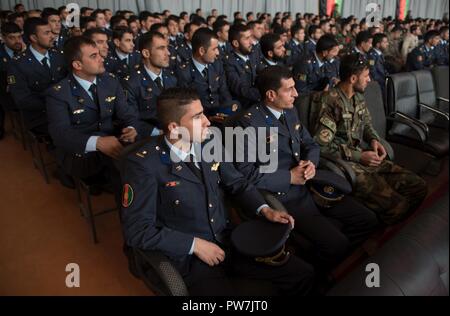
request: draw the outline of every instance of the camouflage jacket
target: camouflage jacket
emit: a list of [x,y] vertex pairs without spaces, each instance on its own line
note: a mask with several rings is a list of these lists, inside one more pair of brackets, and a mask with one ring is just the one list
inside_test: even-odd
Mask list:
[[314,136],[314,140],[321,146],[321,153],[350,161],[359,162],[364,147],[363,142],[368,144],[374,139],[381,140],[372,125],[369,111],[365,103],[363,94],[356,93],[350,100],[338,86],[328,91],[316,96],[313,100],[310,117],[311,121],[310,125]]

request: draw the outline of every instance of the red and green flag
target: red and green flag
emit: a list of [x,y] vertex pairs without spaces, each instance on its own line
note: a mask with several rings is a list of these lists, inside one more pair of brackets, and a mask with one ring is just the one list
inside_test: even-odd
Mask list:
[[410,0],[398,0],[397,16],[400,20],[404,20],[406,18],[408,11],[410,7]]
[[326,5],[326,13],[328,16],[332,16],[333,13],[336,5],[338,5],[338,13],[341,14],[342,12],[342,4],[343,0],[327,0]]

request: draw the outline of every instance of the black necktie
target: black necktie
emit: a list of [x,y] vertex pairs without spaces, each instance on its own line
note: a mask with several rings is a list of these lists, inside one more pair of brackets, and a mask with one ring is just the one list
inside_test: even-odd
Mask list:
[[205,67],[202,72],[203,77],[206,79],[208,79],[208,69]]
[[194,156],[191,153],[189,156],[189,161],[187,161],[185,162],[188,167],[197,177],[198,178],[203,182],[203,178],[201,169],[198,168],[195,164]]
[[127,57],[123,59],[122,58],[122,63],[128,66],[128,57]]
[[279,118],[280,123],[285,127],[287,128],[287,125],[285,115],[286,114],[282,113]]
[[46,58],[45,56],[41,61],[42,64],[45,69],[50,73],[50,68],[47,62],[48,60],[47,56]]
[[154,81],[154,82],[160,91],[163,91],[163,87],[161,78],[159,77],[157,77]]
[[94,83],[90,86],[89,91],[90,91],[92,95],[92,99],[93,99],[96,105],[99,112],[100,112],[98,97],[97,91],[97,87],[95,83]]

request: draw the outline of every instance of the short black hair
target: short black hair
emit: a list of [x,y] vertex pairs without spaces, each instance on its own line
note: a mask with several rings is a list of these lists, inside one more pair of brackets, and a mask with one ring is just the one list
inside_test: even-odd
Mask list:
[[196,26],[200,27],[201,25],[201,23],[193,22],[189,23],[187,23],[185,24],[183,32],[185,33],[189,33],[191,31],[191,27],[195,25]]
[[231,43],[235,40],[239,41],[241,37],[241,33],[243,33],[250,30],[250,28],[246,25],[238,24],[236,25],[232,25],[229,32],[229,42]]
[[83,33],[83,37],[84,36],[88,38],[93,39],[93,36],[96,34],[100,34],[104,35],[108,37],[108,33],[102,29],[100,28],[93,28],[88,30],[87,30]]
[[97,9],[93,11],[91,15],[92,17],[96,19],[97,17],[97,15],[101,14],[105,14],[105,11],[102,9]]
[[378,33],[373,36],[373,45],[374,47],[378,44],[382,42],[384,38],[387,38],[387,35],[384,33]]
[[67,8],[64,4],[62,7],[61,5],[58,9],[58,13],[60,14],[64,13],[62,12],[65,11]]
[[139,17],[139,21],[142,22],[146,21],[149,17],[153,17],[152,13],[151,13],[148,11],[142,11],[141,13],[140,11]]
[[431,30],[427,32],[424,36],[424,41],[425,43],[429,41],[435,37],[439,37],[440,35],[439,31],[433,30]]
[[158,30],[162,27],[167,28],[167,25],[162,23],[156,23],[152,25],[150,29],[150,31],[157,32],[158,32]]
[[270,33],[263,35],[260,40],[261,50],[264,56],[267,58],[269,57],[268,54],[269,52],[274,50],[275,44],[277,42],[281,40],[281,36],[279,34],[273,33]]
[[246,17],[247,19],[251,16],[255,14],[251,11],[249,12],[247,12]]
[[64,56],[66,64],[68,68],[68,69],[72,69],[72,62],[77,60],[80,61],[82,57],[81,50],[83,46],[91,46],[95,47],[96,46],[95,42],[91,39],[87,37],[83,36],[76,36],[67,40],[64,46]]
[[442,26],[439,30],[439,32],[441,35],[448,31],[449,31],[449,27],[447,26]]
[[279,25],[275,25],[273,28],[273,33],[276,34],[281,35],[289,33],[289,31],[284,28],[283,27]]
[[85,29],[88,23],[92,22],[96,22],[94,18],[90,16],[84,16],[80,17],[80,27],[81,29]]
[[299,24],[294,24],[291,28],[291,36],[294,37],[296,33],[297,34],[300,30],[304,30],[304,28]]
[[113,31],[112,39],[115,40],[115,39],[122,40],[123,36],[128,33],[134,36],[132,30],[129,28],[124,26],[120,26],[116,28]]
[[179,123],[181,119],[186,112],[186,106],[192,103],[193,101],[200,100],[199,96],[195,89],[175,87],[176,88],[170,88],[163,91],[157,100],[157,114],[158,120],[161,124],[162,129],[167,135],[168,131],[168,126],[171,122],[175,122]]
[[217,35],[211,30],[207,28],[199,28],[194,34],[191,40],[193,53],[198,51],[201,47],[205,48],[207,50],[209,47],[212,39],[217,39]]
[[22,31],[18,25],[12,22],[8,22],[1,25],[1,33],[3,36],[7,36],[9,34],[17,33],[21,33]]
[[110,23],[111,29],[113,29],[123,20],[124,20],[128,23],[127,19],[122,15],[116,15],[112,17],[111,16]]
[[320,27],[316,25],[311,25],[308,30],[308,37],[311,38],[312,38],[312,35],[316,33],[315,32],[319,29],[320,29]]
[[41,17],[44,21],[48,22],[49,17],[54,15],[59,17],[60,16],[59,11],[53,8],[45,8],[42,12]]
[[34,17],[26,20],[24,24],[24,32],[26,39],[30,40],[31,35],[36,35],[37,29],[40,26],[44,26],[48,25],[48,21],[47,23],[44,19],[36,17]]
[[235,19],[238,18],[236,17],[242,13],[240,11],[236,11],[235,13],[234,11],[233,18]]
[[189,14],[185,11],[182,11],[179,16],[180,16],[180,19],[185,19],[183,18]]
[[358,75],[364,71],[364,70],[369,69],[369,65],[367,60],[360,54],[349,54],[342,57],[341,59],[339,72],[341,81],[346,81],[353,75]]
[[316,52],[320,53],[326,51],[328,51],[335,47],[339,46],[339,44],[333,35],[327,34],[326,34],[319,39],[316,46]]
[[416,25],[412,25],[410,28],[410,33],[414,33],[419,27]]
[[166,21],[166,25],[168,25],[170,21],[173,21],[177,23],[178,25],[180,18],[178,16],[171,14],[173,15],[169,15],[169,17],[167,17]]
[[227,21],[222,19],[223,20],[216,20],[213,24],[213,32],[216,34],[221,31],[222,31],[223,27],[231,24]]
[[82,7],[80,10],[80,14],[83,15],[85,13],[90,10],[93,10],[93,8],[87,7]]
[[21,3],[19,3],[14,6],[14,10],[16,10],[20,7],[24,7],[25,6]]
[[287,67],[281,66],[275,65],[277,66],[270,66],[261,71],[258,75],[256,81],[256,85],[259,91],[262,98],[265,98],[266,93],[271,90],[277,91],[281,86],[281,82],[284,78],[285,80],[293,78],[291,71]]
[[374,37],[368,32],[370,31],[363,31],[357,34],[356,38],[355,42],[357,46],[365,42],[367,42]]
[[151,48],[152,44],[154,38],[158,38],[165,39],[164,35],[158,32],[154,31],[150,31],[140,36],[138,43],[138,48],[142,53],[142,50]]

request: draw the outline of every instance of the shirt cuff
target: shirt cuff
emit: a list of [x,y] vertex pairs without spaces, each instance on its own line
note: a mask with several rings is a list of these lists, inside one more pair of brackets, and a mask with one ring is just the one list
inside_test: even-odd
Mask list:
[[97,150],[96,146],[99,136],[91,136],[88,140],[86,145],[85,152],[86,153],[98,151]]
[[161,130],[155,127],[152,131],[151,134],[152,137],[161,135]]
[[262,209],[267,207],[268,209],[270,206],[266,204],[264,204],[262,205],[257,209],[256,214],[259,215],[260,215],[260,213]]
[[193,255],[195,247],[195,239],[194,237],[191,248],[189,252],[189,255]]

